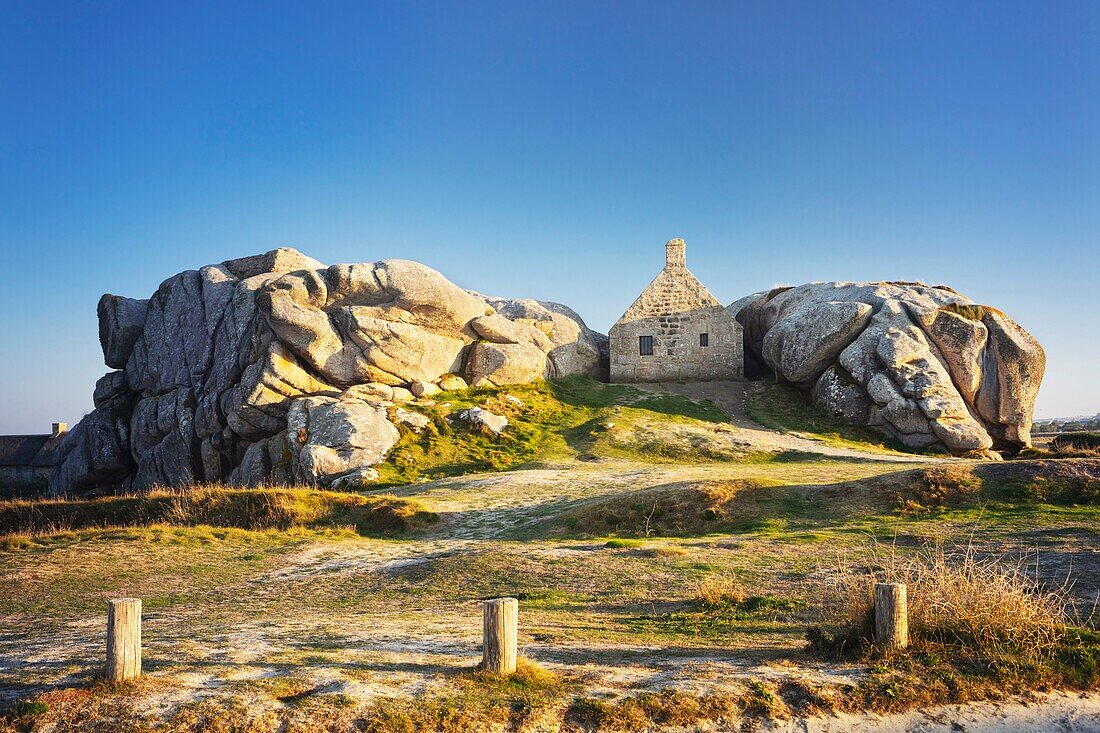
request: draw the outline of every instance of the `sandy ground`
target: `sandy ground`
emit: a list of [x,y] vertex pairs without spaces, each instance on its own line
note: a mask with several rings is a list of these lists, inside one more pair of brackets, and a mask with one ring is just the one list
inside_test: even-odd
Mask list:
[[907,713],[887,716],[867,715],[847,715],[795,720],[771,728],[778,733],[1038,733],[1047,731],[1065,733],[1093,733],[1100,730],[1100,695],[1055,694],[1035,695],[1031,699],[998,703],[979,703],[963,706],[946,706],[917,710]]

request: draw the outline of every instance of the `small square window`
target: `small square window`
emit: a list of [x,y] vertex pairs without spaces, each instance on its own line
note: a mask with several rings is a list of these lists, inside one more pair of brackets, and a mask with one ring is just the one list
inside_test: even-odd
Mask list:
[[653,336],[639,336],[639,351],[640,355],[653,355]]
[[700,333],[699,336],[699,343],[700,347],[709,347],[709,333]]

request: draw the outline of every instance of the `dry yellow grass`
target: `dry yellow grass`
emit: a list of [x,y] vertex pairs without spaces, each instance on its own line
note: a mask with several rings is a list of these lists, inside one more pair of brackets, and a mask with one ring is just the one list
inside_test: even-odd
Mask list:
[[859,564],[867,569],[855,570],[845,561],[835,572],[823,598],[822,611],[823,624],[815,641],[841,652],[854,652],[867,647],[873,618],[873,589],[876,582],[900,582],[908,586],[910,636],[913,641],[956,644],[987,657],[1036,659],[1049,654],[1065,636],[1070,597],[1067,587],[1043,588],[1036,581],[1030,565],[1038,556],[1024,553],[1015,558],[981,554],[970,544],[955,553],[939,547],[930,547],[910,556],[901,556],[892,549],[881,553],[877,548]]
[[713,574],[707,576],[699,582],[697,590],[697,597],[701,605],[714,607],[734,605],[744,602],[747,596],[744,589],[737,579],[727,574]]

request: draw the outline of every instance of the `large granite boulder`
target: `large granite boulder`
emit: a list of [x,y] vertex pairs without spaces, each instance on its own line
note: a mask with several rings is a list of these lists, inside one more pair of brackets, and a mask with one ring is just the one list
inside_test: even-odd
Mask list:
[[743,327],[749,355],[762,361],[780,377],[809,391],[815,404],[848,422],[870,425],[910,446],[936,449],[952,453],[994,456],[993,451],[1014,452],[1030,445],[1030,429],[1034,404],[1045,367],[1045,355],[1037,340],[998,309],[976,304],[948,287],[896,282],[868,283],[826,282],[760,293],[736,304],[736,317]]
[[166,279],[147,301],[105,294],[99,304],[100,339],[110,372],[95,385],[95,409],[66,438],[49,490],[57,495],[224,481],[237,484],[296,483],[339,485],[368,476],[399,438],[393,403],[469,384],[505,385],[574,374],[599,375],[608,339],[588,328],[576,313],[559,304],[485,297],[457,286],[436,271],[413,261],[393,260],[328,267],[290,248],[280,249],[180,273]]

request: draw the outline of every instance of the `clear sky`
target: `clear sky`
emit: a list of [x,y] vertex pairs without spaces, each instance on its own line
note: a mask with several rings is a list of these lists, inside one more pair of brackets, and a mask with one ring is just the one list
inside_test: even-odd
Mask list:
[[399,257],[424,261],[463,286],[489,293],[560,300],[605,332],[662,265],[664,241],[677,235],[688,240],[688,266],[725,302],[774,284],[830,279],[917,279],[946,284],[1011,314],[1046,346],[1049,362],[1037,417],[1100,413],[1100,3],[728,2],[383,2],[28,2],[0,3],[0,344],[0,433],[47,430],[52,420],[76,421],[91,405],[92,385],[104,371],[94,309],[102,292],[146,298],[164,278],[180,270],[290,244],[329,264]]

